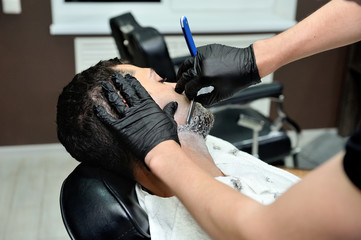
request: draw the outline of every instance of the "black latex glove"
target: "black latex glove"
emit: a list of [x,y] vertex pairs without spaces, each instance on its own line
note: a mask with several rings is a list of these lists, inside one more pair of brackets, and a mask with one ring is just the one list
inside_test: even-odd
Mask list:
[[[246,48],[237,48],[216,44],[212,44],[197,48],[197,56],[186,59],[180,68],[177,75],[177,84],[175,90],[178,93],[182,93],[184,90],[187,97],[201,103],[206,106],[212,105],[220,101],[230,97],[241,90],[249,86],[260,82],[260,78],[255,60],[252,44]],[[197,93],[202,87],[213,86],[214,90],[210,93],[197,96]]]
[[161,142],[168,140],[174,140],[179,144],[177,132],[177,124],[173,118],[178,106],[177,102],[172,102],[166,105],[163,112],[148,93],[135,78],[129,75],[123,76],[117,73],[112,78],[113,83],[120,92],[127,104],[127,106],[109,82],[102,82],[103,90],[111,106],[116,110],[119,115],[119,120],[108,114],[103,107],[96,105],[94,107],[96,114],[104,123],[112,128],[137,157],[144,159],[148,152]]

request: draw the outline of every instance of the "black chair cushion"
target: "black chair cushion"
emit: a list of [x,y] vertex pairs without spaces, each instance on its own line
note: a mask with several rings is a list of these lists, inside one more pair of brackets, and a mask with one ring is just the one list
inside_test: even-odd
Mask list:
[[126,13],[110,19],[110,24],[111,30],[120,54],[120,57],[139,67],[149,67],[154,69],[160,77],[166,78],[170,81],[174,82],[176,77],[174,66],[169,54],[163,35],[155,29],[151,27],[141,27],[131,13]]
[[138,203],[134,187],[136,182],[119,176],[111,172],[98,168],[86,165],[82,163],[67,177],[63,183],[60,196],[60,202],[62,218],[69,235],[73,239],[95,239],[99,240],[112,239],[150,239],[149,226],[147,215]]

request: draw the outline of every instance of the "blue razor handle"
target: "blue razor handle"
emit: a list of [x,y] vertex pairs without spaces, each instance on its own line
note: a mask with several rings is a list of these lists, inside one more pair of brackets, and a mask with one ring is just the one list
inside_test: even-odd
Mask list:
[[184,16],[182,16],[180,20],[181,27],[189,50],[191,55],[191,56],[195,56],[197,52],[197,49],[193,40],[192,34],[190,30],[187,18]]
[[[184,16],[182,16],[180,20],[180,22],[184,37],[188,47],[190,53],[192,57],[196,56],[197,50],[197,49],[193,40],[193,39],[189,26],[187,18]],[[189,124],[190,124],[191,118],[192,115],[195,107],[194,100],[194,98],[191,102],[186,119],[186,123]]]

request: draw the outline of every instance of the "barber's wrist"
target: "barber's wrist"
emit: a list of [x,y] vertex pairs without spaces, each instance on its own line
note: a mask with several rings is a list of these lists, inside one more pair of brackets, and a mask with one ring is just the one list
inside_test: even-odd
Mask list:
[[253,43],[253,49],[256,63],[260,77],[262,78],[272,73],[278,69],[280,67],[277,60],[278,55],[273,53],[272,52],[272,43],[271,45],[272,39],[265,39],[263,40],[259,40]]
[[177,149],[181,150],[179,143],[173,140],[167,140],[162,142],[157,145],[150,151],[146,155],[144,160],[146,165],[152,170],[152,160],[156,159],[161,161],[164,159],[166,160],[172,158],[173,155],[174,157],[174,150],[178,150]]

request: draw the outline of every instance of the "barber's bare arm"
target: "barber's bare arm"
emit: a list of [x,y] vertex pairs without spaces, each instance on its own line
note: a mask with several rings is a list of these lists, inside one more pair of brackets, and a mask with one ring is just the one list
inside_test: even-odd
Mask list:
[[253,45],[256,60],[260,76],[263,77],[273,72],[282,66],[299,59],[325,51],[350,44],[361,40],[361,1],[343,0],[332,0],[312,14],[291,28],[271,38],[264,40],[256,41]]
[[209,176],[200,169],[188,159],[176,143],[169,141],[160,144],[147,154],[146,161],[152,172],[169,185],[194,217],[207,232],[215,239],[357,239],[361,238],[361,213],[361,192],[349,180],[342,169],[342,155],[339,155],[308,175],[299,183],[294,186],[271,205],[265,206],[239,193]]
[[152,171],[171,188],[203,228],[215,239],[333,239],[361,239],[361,217],[361,193],[347,178],[343,171],[340,157],[336,158],[312,173],[269,206],[264,206],[217,181],[192,162],[179,146],[175,123],[172,117],[176,108],[175,104],[168,104],[164,111],[160,109],[137,80],[129,76],[124,77],[117,75],[112,79],[128,104],[124,102],[109,84],[104,84],[103,88],[110,103],[117,111],[120,119],[115,119],[109,115],[100,107],[95,108],[98,117],[124,140],[135,154],[143,158]]
[[[176,154],[169,156],[164,152],[172,146],[162,149],[163,142],[147,155],[147,161],[152,171],[168,184],[197,220],[214,238],[221,239],[361,239],[361,233],[361,192],[350,181],[345,174],[342,165],[342,156],[339,155],[308,175],[272,204],[268,206],[262,206],[250,199],[217,182],[206,175],[179,152],[173,150]],[[253,46],[254,53],[260,77],[266,76],[287,63],[324,51],[346,45],[361,40],[361,10],[360,1],[333,0],[306,19],[292,28],[270,39],[256,42]],[[190,79],[196,75],[195,81],[201,80],[204,75],[201,71],[207,69],[207,65],[194,61],[200,72],[189,71],[190,75],[180,72],[179,93],[183,90],[187,91],[187,84],[192,82],[192,86],[198,85]],[[206,58],[211,57],[213,63],[220,54],[212,55],[212,48],[202,48],[201,53],[206,53]],[[227,52],[242,52],[242,50],[231,49],[225,48]],[[215,103],[210,97],[205,102]],[[180,70],[186,73],[186,67]],[[223,98],[219,96],[218,101]],[[176,167],[172,168],[173,163]]]
[[[218,181],[206,173],[188,158],[179,146],[172,141],[166,141],[158,145],[146,155],[145,161],[153,173],[166,183],[175,193],[193,216],[210,235],[214,239],[249,239],[245,236],[253,235],[254,230],[263,225],[258,217],[265,207]],[[254,239],[257,239],[257,235],[254,235]],[[249,226],[246,228],[241,226]]]
[[[184,91],[189,99],[194,99],[204,105],[212,105],[235,94],[242,89],[259,82],[261,78],[271,73],[286,64],[305,57],[321,52],[356,42],[361,39],[361,1],[343,0],[332,0],[317,11],[293,27],[269,39],[257,41],[252,45],[246,48],[238,48],[216,44],[212,44],[200,47],[195,57],[187,59],[178,71],[176,91],[180,93]],[[197,95],[198,90],[208,86],[214,87],[213,92],[198,96]]]

